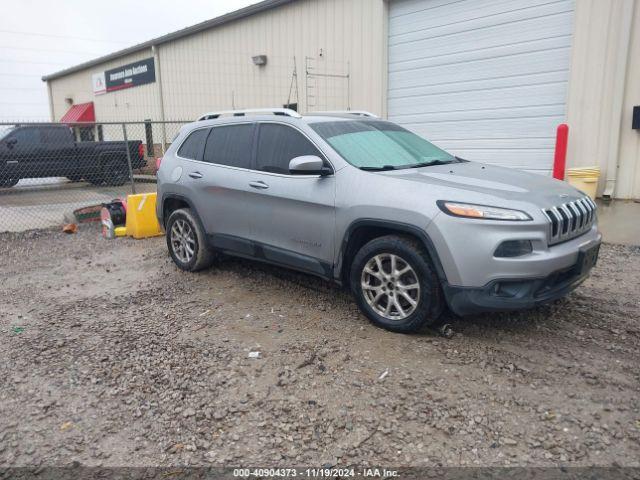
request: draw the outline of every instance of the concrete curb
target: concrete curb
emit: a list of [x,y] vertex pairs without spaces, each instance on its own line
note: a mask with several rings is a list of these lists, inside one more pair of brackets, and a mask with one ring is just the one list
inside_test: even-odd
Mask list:
[[133,176],[134,178],[134,182],[139,183],[156,183],[156,176],[154,175],[138,175],[134,174]]

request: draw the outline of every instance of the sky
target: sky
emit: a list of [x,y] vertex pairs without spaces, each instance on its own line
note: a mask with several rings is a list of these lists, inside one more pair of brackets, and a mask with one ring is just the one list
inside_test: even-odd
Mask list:
[[104,2],[81,0],[1,0],[0,31],[0,122],[31,121],[49,121],[49,113],[46,87],[41,77],[95,58],[259,2],[258,0],[111,0]]

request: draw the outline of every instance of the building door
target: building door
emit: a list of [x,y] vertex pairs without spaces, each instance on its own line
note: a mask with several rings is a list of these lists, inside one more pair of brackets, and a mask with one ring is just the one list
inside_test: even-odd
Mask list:
[[391,0],[389,21],[388,110],[389,119],[406,127],[462,158],[549,174],[552,167],[556,126],[565,121],[572,38],[573,0],[550,1],[546,0]]

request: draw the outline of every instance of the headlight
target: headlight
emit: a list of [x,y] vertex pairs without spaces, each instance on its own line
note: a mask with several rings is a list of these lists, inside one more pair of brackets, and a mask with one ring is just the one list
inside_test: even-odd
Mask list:
[[437,201],[438,205],[443,212],[453,216],[478,219],[484,219],[510,221],[529,221],[533,219],[526,213],[522,211],[489,206],[446,201]]

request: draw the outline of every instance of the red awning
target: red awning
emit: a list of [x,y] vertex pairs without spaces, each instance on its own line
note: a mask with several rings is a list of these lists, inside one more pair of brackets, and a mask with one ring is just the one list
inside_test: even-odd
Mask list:
[[60,121],[62,123],[72,124],[84,122],[95,122],[95,114],[93,101],[88,103],[73,105],[65,114]]

